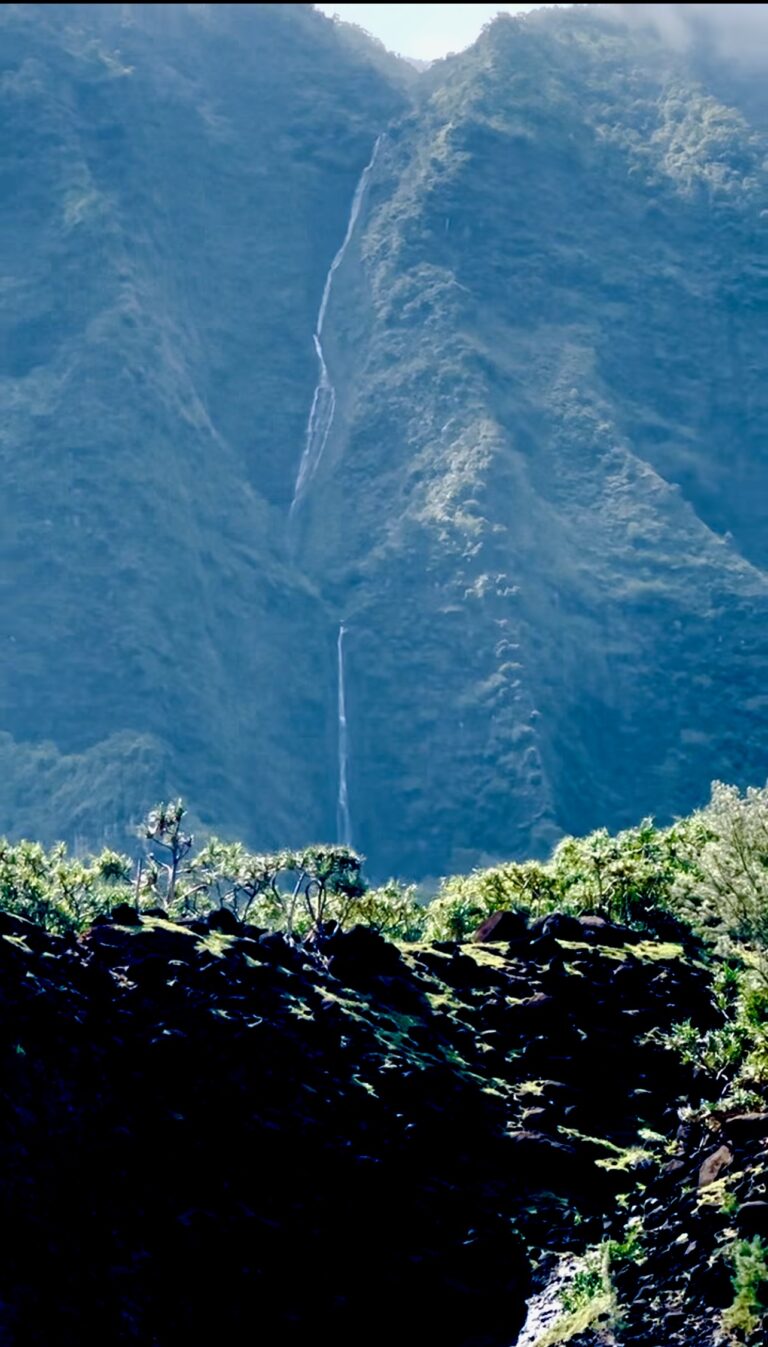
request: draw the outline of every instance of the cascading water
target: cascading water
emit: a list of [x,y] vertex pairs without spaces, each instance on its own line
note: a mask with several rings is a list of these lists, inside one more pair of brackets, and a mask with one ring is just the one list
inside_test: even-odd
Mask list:
[[337,830],[338,840],[343,846],[351,847],[351,823],[348,788],[348,758],[349,748],[346,709],[344,660],[344,639],[346,629],[343,623],[339,627],[337,646],[338,678],[338,777]]
[[313,339],[319,367],[319,377],[314,393],[305,434],[305,443],[297,474],[288,522],[293,522],[300,502],[321,460],[334,418],[336,398],[335,390],[331,382],[322,347],[322,332],[335,274],[344,258],[360,214],[369,178],[375,163],[382,138],[381,134],[375,142],[370,160],[359,179],[353,198],[345,236],[331,264],[324,286]]

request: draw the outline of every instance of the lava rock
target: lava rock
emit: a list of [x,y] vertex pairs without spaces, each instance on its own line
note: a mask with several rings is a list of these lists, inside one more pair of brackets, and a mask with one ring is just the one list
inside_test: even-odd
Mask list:
[[704,1160],[699,1169],[698,1187],[703,1188],[718,1180],[723,1173],[733,1163],[733,1153],[728,1146],[722,1145]]
[[230,909],[221,907],[212,911],[207,918],[208,929],[217,931],[223,934],[236,935],[240,933],[242,929],[241,923]]
[[120,903],[112,909],[111,916],[114,923],[118,925],[127,926],[133,926],[140,925],[141,919],[137,908],[127,903]]
[[581,939],[611,947],[618,947],[628,943],[637,942],[641,939],[640,935],[629,928],[614,924],[604,917],[596,914],[582,916],[578,919],[581,932]]
[[401,971],[401,959],[397,948],[377,932],[368,927],[358,925],[345,932],[339,933],[328,942],[326,949],[330,957],[330,968],[335,977],[342,979],[352,979],[353,983],[362,978],[392,975]]
[[735,1142],[740,1143],[768,1138],[768,1112],[751,1112],[733,1116],[724,1120],[723,1128],[727,1136]]
[[511,911],[499,911],[492,914],[477,928],[472,937],[473,941],[480,943],[500,941],[509,942],[516,942],[526,934],[526,919],[524,913]]
[[742,1204],[735,1216],[735,1222],[740,1234],[746,1238],[750,1238],[756,1235],[768,1238],[768,1202],[763,1200],[752,1200]]
[[542,927],[542,935],[551,936],[559,940],[578,942],[583,940],[583,933],[580,921],[577,917],[568,914],[554,913],[545,918]]

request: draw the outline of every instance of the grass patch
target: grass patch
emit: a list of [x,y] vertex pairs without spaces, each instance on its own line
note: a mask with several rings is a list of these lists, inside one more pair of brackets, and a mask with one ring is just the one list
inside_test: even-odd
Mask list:
[[609,1245],[605,1244],[589,1251],[579,1262],[573,1276],[562,1289],[560,1296],[563,1313],[545,1329],[536,1340],[535,1347],[557,1347],[590,1330],[594,1331],[601,1327],[609,1328],[616,1318],[617,1304],[610,1276],[610,1254]]

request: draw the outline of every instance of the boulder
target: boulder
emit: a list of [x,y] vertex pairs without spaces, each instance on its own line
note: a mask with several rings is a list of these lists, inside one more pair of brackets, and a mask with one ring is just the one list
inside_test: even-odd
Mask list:
[[187,929],[180,927],[170,928],[158,927],[146,922],[130,926],[109,922],[105,924],[96,923],[80,938],[79,945],[92,952],[99,951],[99,956],[115,965],[131,967],[151,956],[156,956],[167,960],[175,958],[186,962],[192,957],[196,942]]
[[581,939],[592,943],[615,947],[621,946],[627,943],[636,943],[642,938],[638,932],[633,931],[629,928],[613,923],[606,918],[597,914],[590,914],[578,918],[581,934]]
[[743,1142],[768,1138],[768,1112],[758,1111],[731,1116],[723,1121],[723,1129],[727,1136],[737,1142]]
[[554,997],[543,992],[538,992],[508,1007],[508,1021],[519,1032],[534,1034],[545,1032],[546,1027],[558,1020],[562,1015],[562,1008]]
[[262,961],[288,968],[296,967],[302,960],[302,956],[288,938],[281,932],[267,932],[259,937],[255,943],[258,947]]
[[238,935],[241,931],[241,923],[230,909],[221,907],[209,913],[207,919],[207,925],[209,930],[217,931],[223,934]]
[[552,959],[561,955],[561,949],[555,937],[548,933],[543,933],[531,941],[528,952],[530,959],[540,964],[548,963]]
[[499,941],[506,942],[513,942],[519,940],[526,932],[526,918],[522,912],[510,911],[499,911],[492,914],[477,928],[472,937],[473,941],[482,943]]
[[111,914],[112,920],[115,924],[125,926],[132,926],[139,925],[141,920],[137,908],[127,903],[120,903],[113,908]]
[[702,1188],[716,1181],[733,1162],[733,1154],[728,1146],[723,1145],[706,1158],[700,1167],[698,1179],[698,1187]]
[[0,936],[8,936],[23,940],[30,949],[38,952],[50,948],[56,939],[38,925],[25,918],[7,911],[0,911]]
[[522,1188],[533,1191],[545,1191],[571,1195],[584,1194],[594,1195],[607,1187],[607,1174],[595,1165],[594,1158],[584,1146],[564,1143],[540,1131],[523,1129],[508,1132],[508,1140],[513,1149],[513,1162],[518,1181]]
[[327,941],[326,950],[330,957],[330,969],[336,978],[352,980],[353,985],[360,977],[390,975],[400,972],[402,962],[397,948],[377,932],[368,927],[357,925],[346,932],[341,932]]
[[581,923],[577,917],[562,913],[551,913],[544,921],[542,928],[542,935],[553,937],[560,940],[579,942],[583,940],[583,933]]

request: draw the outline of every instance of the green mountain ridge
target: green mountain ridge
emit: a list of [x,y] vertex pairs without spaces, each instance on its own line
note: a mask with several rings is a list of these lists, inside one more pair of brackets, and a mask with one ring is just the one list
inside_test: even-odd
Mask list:
[[[496,20],[470,50],[417,74],[373,43],[305,6],[20,6],[2,13],[0,96],[8,130],[1,166],[14,217],[4,236],[3,608],[8,655],[0,679],[3,778],[0,825],[8,834],[122,843],[134,802],[180,794],[201,803],[198,825],[268,848],[335,834],[339,772],[337,635],[344,621],[351,837],[376,875],[430,876],[512,855],[545,855],[561,833],[622,826],[651,811],[665,821],[703,801],[710,779],[764,780],[765,598],[765,144],[758,92],[728,66],[712,74],[700,52],[669,50],[654,33],[588,7]],[[322,343],[337,402],[327,442],[290,538],[288,516],[318,370],[312,337],[329,268],[343,240],[355,189],[378,135],[383,136],[358,223],[331,289]]]

